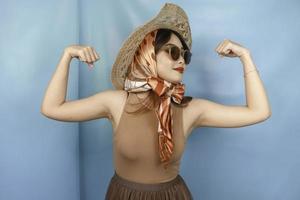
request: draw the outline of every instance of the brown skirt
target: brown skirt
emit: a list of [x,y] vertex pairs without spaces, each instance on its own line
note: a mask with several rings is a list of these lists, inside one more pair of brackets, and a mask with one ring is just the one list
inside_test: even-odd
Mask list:
[[105,200],[193,200],[191,193],[186,184],[183,178],[178,174],[176,178],[167,182],[152,184],[139,183],[127,180],[121,177],[115,172],[110,181],[108,188],[106,193]]

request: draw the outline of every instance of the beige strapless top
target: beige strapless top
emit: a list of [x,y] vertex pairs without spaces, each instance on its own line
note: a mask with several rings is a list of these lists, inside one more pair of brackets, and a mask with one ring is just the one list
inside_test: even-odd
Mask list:
[[116,173],[125,179],[140,183],[156,183],[165,182],[174,179],[180,171],[180,163],[185,147],[186,142],[183,131],[182,107],[178,107],[173,103],[171,103],[171,108],[173,112],[173,122],[174,130],[173,134],[174,148],[174,152],[172,156],[170,164],[167,169],[164,169],[163,165],[160,161],[159,156],[158,139],[158,135],[157,131],[158,127],[158,122],[154,109],[141,113],[134,114],[126,113],[125,109],[130,111],[134,110],[138,107],[129,103],[135,94],[128,93],[125,105],[122,111],[121,117],[118,126],[114,132],[113,137],[113,147],[114,165]]

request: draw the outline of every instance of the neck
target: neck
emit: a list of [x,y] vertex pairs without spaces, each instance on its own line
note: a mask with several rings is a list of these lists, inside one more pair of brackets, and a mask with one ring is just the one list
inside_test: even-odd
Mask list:
[[148,97],[146,96],[150,95],[151,90],[147,90],[149,91],[138,92],[137,95],[138,97],[143,98]]

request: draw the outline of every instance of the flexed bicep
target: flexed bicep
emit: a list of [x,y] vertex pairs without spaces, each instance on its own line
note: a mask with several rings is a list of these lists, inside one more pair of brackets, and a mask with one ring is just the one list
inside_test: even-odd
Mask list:
[[61,121],[76,122],[92,120],[102,118],[110,118],[110,106],[109,102],[114,95],[115,91],[111,90],[106,90],[93,95],[83,99],[75,100],[68,101],[59,106],[50,108],[52,109],[44,110],[42,113],[49,118]]
[[230,128],[247,126],[261,122],[267,119],[269,116],[250,109],[246,106],[229,106],[221,104],[205,99],[198,99],[194,98],[192,104],[191,102],[192,109],[194,113],[194,118],[193,127],[219,127]]

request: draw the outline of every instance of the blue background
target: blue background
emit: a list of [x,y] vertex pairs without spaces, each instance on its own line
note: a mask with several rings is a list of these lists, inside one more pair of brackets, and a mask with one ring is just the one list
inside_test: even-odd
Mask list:
[[[79,200],[90,200],[103,199],[110,179],[113,174],[112,139],[112,127],[108,118],[82,122],[64,122],[48,119],[40,113],[40,108],[45,91],[64,49],[71,44],[92,45],[101,56],[94,69],[90,71],[86,64],[74,59],[71,63],[68,87],[67,100],[84,98],[104,90],[113,89],[110,79],[111,67],[122,43],[135,28],[156,15],[166,1],[155,1],[137,0],[127,1],[65,0],[39,1],[35,0],[21,1],[0,0],[0,9],[0,131],[0,200]],[[201,0],[189,1],[171,1],[183,7],[189,17],[193,41],[192,49],[193,55],[192,60],[185,73],[183,81],[186,85],[186,95],[210,100],[227,105],[246,105],[246,99],[242,65],[238,58],[220,58],[213,49],[226,38],[234,41],[249,49],[263,81],[272,109],[272,117],[261,123],[239,128],[221,128],[205,127],[194,129],[188,140],[185,152],[182,158],[181,173],[196,200],[283,200],[300,200],[300,150],[299,105],[300,93],[299,89],[300,3],[295,0],[281,1],[269,0],[265,1]]]

